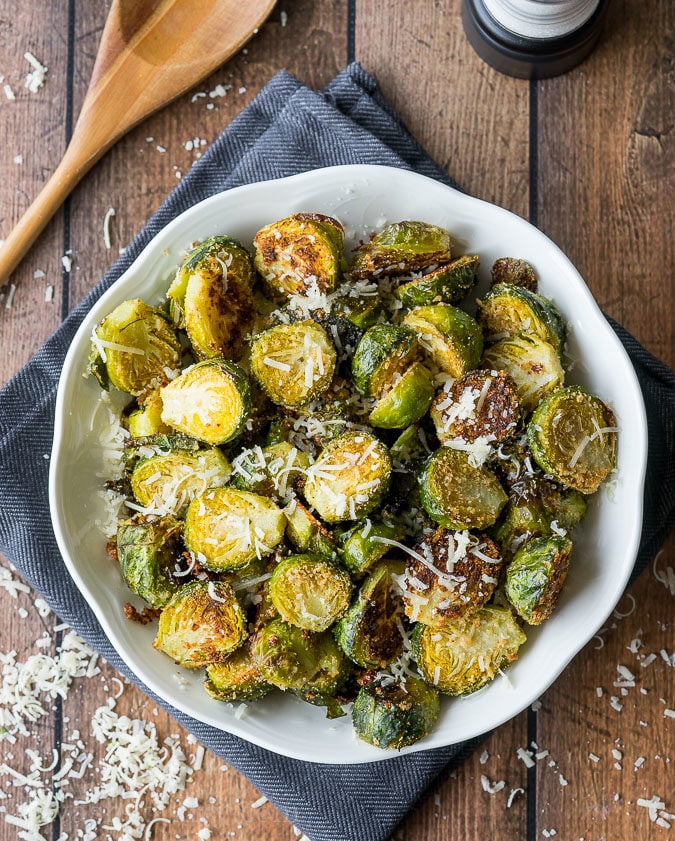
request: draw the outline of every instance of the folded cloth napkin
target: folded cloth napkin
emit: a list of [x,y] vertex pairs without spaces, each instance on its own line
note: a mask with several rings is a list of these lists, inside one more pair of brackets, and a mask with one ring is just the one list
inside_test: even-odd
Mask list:
[[[214,143],[164,203],[120,259],[21,372],[0,393],[0,548],[61,618],[68,623],[107,660],[137,684],[141,684],[119,658],[64,567],[51,529],[47,489],[49,464],[43,457],[51,448],[55,394],[63,359],[74,334],[91,305],[127,268],[156,233],[181,212],[210,195],[241,184],[286,176],[318,167],[354,163],[384,164],[411,169],[450,184],[452,179],[421,150],[379,94],[374,79],[354,63],[336,77],[322,93],[310,91],[286,73],[279,73]],[[191,719],[143,689],[209,748],[239,770],[313,841],[379,841],[385,839],[441,771],[447,771],[469,753],[477,741],[395,758],[384,762],[350,766],[325,766],[285,758]],[[643,390],[649,419],[650,450],[644,528],[636,572],[655,554],[673,521],[675,473],[675,375],[637,343],[625,330],[612,323],[634,362]]]

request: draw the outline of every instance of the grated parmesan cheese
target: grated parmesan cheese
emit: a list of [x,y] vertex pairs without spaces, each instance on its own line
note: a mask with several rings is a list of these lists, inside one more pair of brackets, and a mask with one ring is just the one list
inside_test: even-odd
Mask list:
[[105,248],[109,251],[111,248],[110,223],[111,219],[115,216],[115,211],[113,207],[109,207],[105,214],[103,222],[103,236]]

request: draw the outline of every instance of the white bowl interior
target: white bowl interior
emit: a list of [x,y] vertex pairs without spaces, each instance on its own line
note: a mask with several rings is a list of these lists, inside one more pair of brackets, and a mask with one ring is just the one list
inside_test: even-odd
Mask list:
[[248,706],[238,718],[234,707],[210,699],[202,689],[203,673],[181,669],[151,647],[155,629],[125,620],[121,605],[133,599],[106,553],[104,535],[93,525],[103,514],[103,504],[96,495],[102,481],[99,437],[106,413],[97,411],[100,390],[93,378],[83,378],[93,326],[121,301],[135,296],[159,304],[183,254],[193,241],[224,232],[249,245],[256,231],[265,224],[299,210],[333,214],[346,225],[348,249],[372,231],[399,219],[419,219],[448,227],[462,252],[481,255],[481,288],[485,289],[493,260],[504,255],[523,257],[535,267],[543,294],[553,299],[570,325],[569,352],[578,361],[566,381],[585,386],[613,406],[620,427],[617,482],[592,498],[587,516],[575,533],[571,568],[558,609],[547,623],[530,631],[518,661],[508,668],[508,680],[499,678],[473,696],[444,702],[440,719],[430,735],[403,753],[451,744],[485,732],[517,714],[541,694],[598,629],[621,596],[634,562],[640,534],[646,450],[646,421],[640,390],[630,361],[574,266],[545,235],[517,216],[409,171],[371,166],[349,166],[313,171],[285,179],[241,187],[215,196],[188,210],[166,227],[92,309],[72,343],[59,386],[50,479],[50,498],[54,531],[69,572],[97,614],[107,635],[128,666],[158,695],[189,715],[280,753],[314,762],[351,763],[386,759],[400,754],[371,747],[353,737],[350,716],[328,722],[322,710],[280,693]]

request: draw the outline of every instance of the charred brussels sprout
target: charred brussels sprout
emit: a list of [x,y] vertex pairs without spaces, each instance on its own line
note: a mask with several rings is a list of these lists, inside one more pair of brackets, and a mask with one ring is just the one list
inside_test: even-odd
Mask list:
[[234,363],[218,359],[209,359],[201,362],[187,369],[161,391],[163,406],[161,417],[163,422],[180,431],[208,444],[217,445],[226,443],[239,435],[244,427],[250,411],[252,402],[250,383],[244,371]]
[[336,542],[333,534],[295,498],[283,509],[286,520],[286,537],[289,543],[299,552],[306,552],[331,557],[336,553]]
[[351,431],[338,436],[327,443],[314,464],[309,470],[304,492],[307,502],[316,509],[320,517],[328,523],[359,519],[366,515],[378,505],[389,488],[391,469],[391,461],[387,448],[373,435],[364,431]]
[[161,311],[149,306],[139,299],[125,301],[116,307],[93,331],[90,367],[103,387],[107,388],[109,383],[122,391],[138,395],[168,382],[173,372],[180,367],[181,354],[179,340],[172,326]]
[[203,565],[217,572],[235,571],[241,569],[254,560],[269,555],[283,538],[285,522],[283,512],[270,500],[265,497],[230,488],[216,488],[198,497],[189,505],[185,520],[185,545],[198,556]]
[[536,409],[528,426],[528,442],[535,460],[543,470],[564,485],[586,494],[593,494],[616,466],[617,430],[614,414],[599,398],[589,393],[579,386],[569,386],[549,394]]
[[483,357],[483,367],[506,371],[512,378],[516,386],[522,407],[527,412],[533,411],[546,394],[562,386],[565,374],[557,351],[550,343],[533,335],[516,335],[501,340],[487,349]]
[[477,256],[462,256],[452,262],[400,284],[395,290],[395,295],[408,308],[439,304],[455,304],[462,300],[477,282],[477,273],[479,265],[479,260]]
[[422,346],[429,354],[438,367],[455,377],[460,377],[478,365],[483,349],[482,335],[478,323],[467,313],[449,304],[437,304],[439,305],[418,307],[406,315],[403,322],[415,331]]
[[431,415],[439,439],[443,444],[457,437],[471,443],[482,437],[489,441],[502,442],[514,433],[520,414],[520,406],[516,387],[510,376],[502,371],[474,370],[454,382],[448,382],[440,389],[432,407]]
[[534,335],[548,342],[560,353],[566,339],[566,329],[562,317],[553,303],[547,299],[525,288],[506,284],[498,284],[491,289],[481,302],[479,309],[479,320],[484,329],[488,341],[494,336],[501,338],[505,335],[525,334]]
[[204,684],[205,691],[214,699],[229,702],[258,700],[271,692],[273,687],[263,678],[258,667],[251,655],[249,644],[245,644],[229,655],[221,662],[207,666],[206,671],[207,679]]
[[347,612],[336,624],[334,631],[336,639],[347,656],[359,666],[369,669],[380,669],[385,667],[399,656],[403,649],[403,640],[398,625],[401,609],[401,599],[394,587],[391,578],[392,571],[402,573],[403,565],[382,563],[375,567],[369,574],[362,585],[356,599]]
[[139,407],[129,413],[127,420],[127,428],[132,438],[140,438],[170,431],[170,427],[162,422],[161,417],[162,405],[160,389],[154,389],[144,396],[142,402],[139,399]]
[[344,319],[359,330],[364,331],[373,326],[384,313],[384,307],[379,295],[376,290],[375,293],[362,296],[340,295],[331,303],[331,316]]
[[359,342],[352,360],[352,374],[355,385],[365,396],[381,397],[390,386],[397,374],[402,374],[419,355],[419,349],[414,331],[408,327],[385,324],[378,324],[368,329]]
[[251,350],[251,369],[259,384],[274,403],[287,407],[296,407],[305,404],[325,391],[331,383],[336,363],[336,354],[334,346],[321,326],[310,320],[288,324],[280,324],[265,331],[254,339]]
[[420,623],[415,626],[412,637],[412,650],[419,669],[425,680],[437,687],[440,692],[455,696],[467,694],[476,691],[492,680],[503,666],[517,658],[519,648],[525,642],[526,637],[508,608],[485,606],[468,616],[447,624],[442,628],[433,628]]
[[424,538],[415,548],[417,556],[410,559],[406,569],[404,597],[406,615],[413,621],[434,627],[442,627],[451,621],[470,614],[487,602],[497,586],[502,559],[496,545],[485,534],[474,538],[466,531],[452,533],[444,528],[439,528],[431,535]]
[[389,748],[399,750],[418,741],[428,734],[438,718],[440,707],[439,692],[419,679],[407,677],[405,681],[405,687],[398,683],[386,684],[375,682],[362,687],[354,703],[352,714],[354,728],[358,737],[368,743],[384,749]]
[[509,601],[521,618],[532,625],[539,625],[551,615],[557,604],[568,570],[572,543],[568,538],[550,535],[531,539],[518,549],[506,572],[506,594]]
[[246,619],[241,607],[230,585],[224,582],[194,581],[180,589],[162,610],[154,647],[171,657],[177,664],[190,668],[201,668],[224,660],[226,656],[239,647],[247,638]]
[[167,294],[173,319],[180,326],[185,328],[195,355],[199,360],[216,357],[239,358],[243,349],[243,336],[251,326],[254,311],[252,289],[254,278],[251,256],[239,243],[225,236],[214,236],[201,243],[189,253]]
[[433,264],[446,263],[451,259],[451,239],[449,233],[444,229],[428,223],[417,221],[402,221],[388,226],[370,240],[357,249],[350,273],[354,279],[365,279],[380,275],[402,276],[414,271],[418,271]]
[[355,528],[351,529],[342,536],[341,558],[353,576],[360,577],[372,568],[390,549],[392,544],[387,541],[401,541],[405,535],[405,531],[402,526],[388,523],[367,521],[365,525],[361,523]]
[[420,419],[428,410],[434,395],[434,389],[431,373],[422,363],[414,362],[411,367],[396,379],[389,390],[378,401],[369,415],[369,422],[374,427],[390,429],[398,429],[406,427]]
[[305,473],[310,463],[308,455],[284,440],[262,448],[258,446],[245,450],[233,460],[233,484],[240,489],[284,500],[288,497],[293,486]]
[[304,554],[289,556],[281,560],[274,569],[269,585],[269,593],[274,606],[285,621],[300,628],[315,632],[324,631],[338,619],[347,609],[351,597],[352,585],[348,574],[334,562],[324,556]]
[[117,531],[117,553],[122,575],[129,588],[154,608],[164,607],[178,589],[178,584],[169,577],[171,566],[180,553],[180,541],[183,525],[171,516],[145,522],[140,516],[121,523]]
[[526,260],[509,257],[504,257],[496,260],[492,266],[491,275],[491,285],[494,286],[503,283],[523,287],[533,292],[537,293],[537,282],[536,275],[532,266]]
[[433,453],[426,462],[420,477],[421,498],[422,504],[428,515],[437,523],[451,529],[483,529],[493,524],[507,501],[507,496],[494,473],[484,467],[473,467],[465,453],[445,446]]
[[333,291],[338,284],[343,263],[344,228],[335,218],[316,213],[298,213],[262,228],[256,235],[254,241],[256,251],[254,262],[256,268],[274,294],[310,296]]
[[229,462],[218,448],[210,448],[194,452],[178,448],[165,455],[155,455],[138,461],[132,472],[131,481],[132,490],[137,501],[144,507],[153,507],[160,511],[169,510],[182,514],[187,506],[195,497],[208,489],[224,485],[227,481],[231,472]]

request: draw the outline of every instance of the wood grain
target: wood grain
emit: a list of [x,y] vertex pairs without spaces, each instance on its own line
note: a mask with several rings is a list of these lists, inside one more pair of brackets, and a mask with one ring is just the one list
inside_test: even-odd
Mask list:
[[[675,16],[668,0],[655,0],[635,15],[628,3],[614,2],[604,41],[586,63],[568,75],[536,85],[500,76],[479,61],[463,38],[457,1],[355,0],[355,56],[379,79],[383,92],[417,138],[469,192],[526,215],[536,207],[538,224],[572,257],[605,310],[622,321],[658,355],[673,361],[671,221],[667,210],[672,188],[672,58],[667,41]],[[659,652],[672,650],[673,599],[648,570],[627,591],[637,606],[630,616],[609,619],[602,649],[594,639],[543,697],[537,715],[525,712],[490,735],[474,755],[445,777],[393,835],[400,841],[541,839],[553,829],[560,839],[668,837],[667,831],[654,825],[636,799],[660,795],[672,813],[672,720],[663,711],[674,707],[671,670]],[[57,325],[61,311],[71,309],[99,279],[196,158],[199,150],[185,148],[188,139],[212,140],[276,71],[286,68],[312,87],[321,87],[344,65],[347,56],[348,3],[291,0],[281,3],[247,49],[198,88],[207,93],[220,84],[232,86],[223,97],[192,98],[192,91],[135,129],[107,154],[76,190],[66,211],[53,221],[19,272],[14,304],[8,311],[0,300],[0,381],[6,382]],[[69,92],[68,4],[50,2],[38,12],[34,4],[0,1],[0,71],[18,94],[16,102],[5,101],[0,85],[0,117],[8,142],[0,150],[0,237],[9,229],[65,148],[68,96],[75,116],[83,102],[107,6],[73,0],[72,86]],[[268,804],[251,809],[259,794],[246,779],[208,752],[202,768],[165,813],[146,812],[148,817],[172,816],[172,823],[154,825],[155,839],[195,838],[204,818],[217,839],[289,841],[296,837],[288,821]],[[36,726],[36,736],[11,746],[0,742],[0,761],[27,771],[26,748],[37,748],[48,757],[59,726],[67,739],[76,727],[86,734],[93,711],[118,690],[115,671],[104,664],[99,678],[75,681],[67,700]],[[28,594],[15,599],[0,589],[0,648],[16,648],[19,660],[37,651],[34,640],[54,626],[54,617],[39,618]],[[195,751],[179,727],[132,686],[125,686],[117,711],[154,722],[160,738],[178,732],[189,755]],[[77,806],[70,801],[46,836],[55,841],[61,831],[76,839],[87,817],[112,817],[121,804]],[[45,87],[36,95],[22,89],[27,47],[51,69]],[[540,758],[530,773],[516,756],[535,728]],[[636,685],[621,696],[616,665],[625,665],[636,677]],[[0,789],[13,797],[0,802],[10,813],[23,793],[4,777]],[[73,248],[74,263],[61,300],[63,247]],[[103,216],[113,206],[112,249],[105,250],[102,233]],[[658,566],[675,568],[675,539],[670,539]],[[196,797],[200,806],[186,810],[184,823],[175,814],[185,797]],[[658,655],[644,668],[628,646],[642,640],[638,653]],[[0,820],[0,841],[16,839],[16,829]],[[492,796],[484,790],[480,777],[505,786]],[[55,302],[43,302],[46,283],[55,285]],[[87,777],[71,789],[81,795],[93,778]],[[87,745],[100,757],[104,748],[88,736]],[[609,705],[612,694],[624,705],[620,713]],[[632,603],[627,595],[619,607],[626,614]],[[39,267],[48,277],[32,278]],[[23,166],[12,160],[23,152]]]

